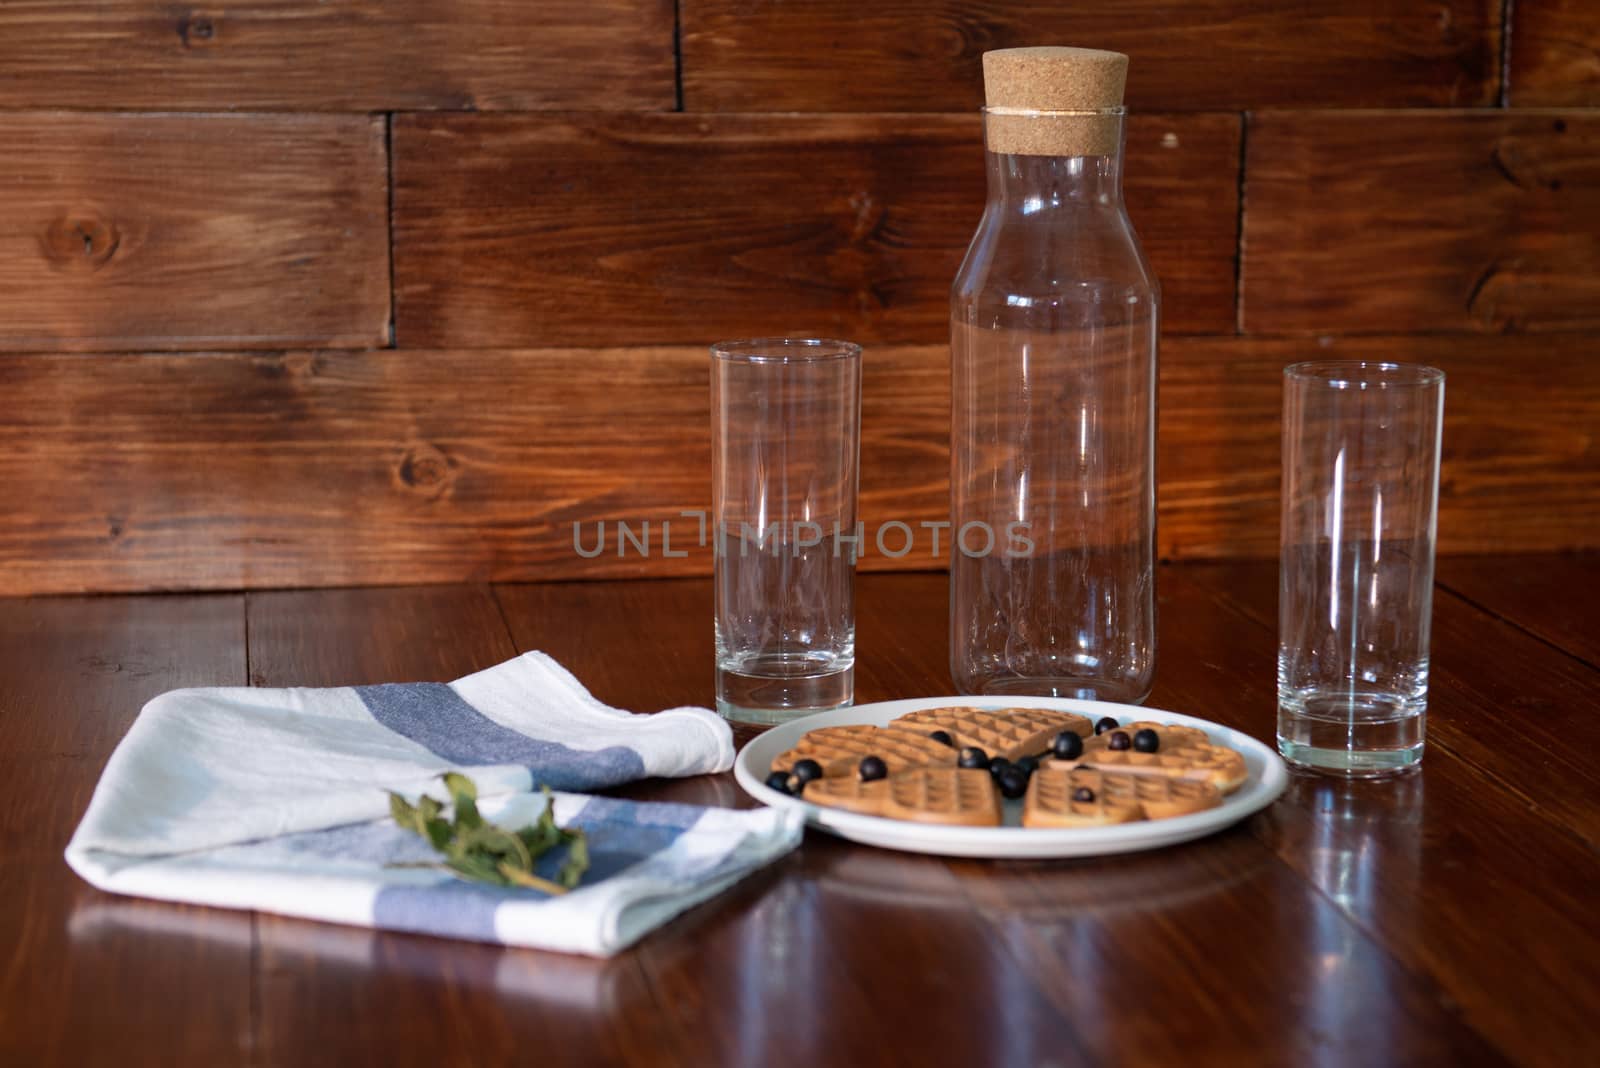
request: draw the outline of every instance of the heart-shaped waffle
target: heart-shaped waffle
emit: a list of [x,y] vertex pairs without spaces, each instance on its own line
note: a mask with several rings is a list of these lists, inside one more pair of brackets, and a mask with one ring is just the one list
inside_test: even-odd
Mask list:
[[920,710],[905,714],[893,721],[893,726],[927,731],[942,730],[948,732],[959,746],[977,746],[990,755],[1015,760],[1023,756],[1040,754],[1048,750],[1057,734],[1068,730],[1087,737],[1093,726],[1087,718],[1070,713],[1047,709],[1017,708],[994,710],[965,707],[946,707]]
[[862,725],[849,725],[814,729],[804,734],[793,748],[780,755],[774,762],[771,770],[788,772],[798,760],[810,758],[822,765],[824,776],[854,775],[861,760],[868,755],[877,756],[884,761],[889,773],[925,766],[953,766],[957,759],[957,751],[917,731]]
[[891,776],[888,780],[888,795],[882,814],[889,817],[918,822],[970,826],[998,826],[1002,820],[998,795],[989,772],[982,769],[922,768]]
[[1131,750],[1112,750],[1102,746],[1086,752],[1078,759],[1066,763],[1134,774],[1154,774],[1177,778],[1201,780],[1209,783],[1225,794],[1236,790],[1248,779],[1248,768],[1242,755],[1230,748],[1208,744],[1178,746],[1170,749],[1160,748],[1152,754]]
[[805,786],[802,796],[806,801],[868,815],[881,815],[888,795],[888,780],[882,779],[863,783],[857,776],[838,776],[815,780]]

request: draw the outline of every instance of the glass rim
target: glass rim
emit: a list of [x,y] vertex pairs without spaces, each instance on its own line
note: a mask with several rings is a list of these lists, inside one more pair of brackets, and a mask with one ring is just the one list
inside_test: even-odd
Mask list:
[[1062,117],[1123,117],[1127,115],[1127,109],[1124,105],[1102,108],[1078,109],[1044,109],[1010,106],[991,105],[982,107],[980,111],[984,116],[993,115],[1015,117],[1037,117],[1041,118]]
[[1427,365],[1380,361],[1346,360],[1314,360],[1295,363],[1284,368],[1285,380],[1318,384],[1331,389],[1360,389],[1423,388],[1443,383],[1446,376],[1442,370]]
[[715,342],[709,348],[713,359],[731,362],[754,363],[805,363],[858,358],[863,350],[859,344],[839,339],[800,337],[759,337]]

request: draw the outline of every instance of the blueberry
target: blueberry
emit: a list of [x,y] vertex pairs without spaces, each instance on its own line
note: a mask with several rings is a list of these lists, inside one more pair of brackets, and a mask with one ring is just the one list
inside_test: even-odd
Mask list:
[[1107,748],[1114,751],[1127,750],[1131,747],[1132,741],[1129,735],[1124,731],[1119,730],[1111,732],[1109,736],[1107,744]]
[[775,771],[768,775],[765,785],[769,788],[784,794],[790,794],[788,783],[789,776],[785,773],[781,771]]
[[791,773],[802,785],[823,776],[823,770],[820,764],[814,759],[806,758],[796,762],[791,769]]
[[882,759],[876,756],[866,756],[859,764],[859,774],[861,781],[868,782],[886,778],[888,773],[886,764]]
[[1095,723],[1094,729],[1096,735],[1102,734],[1109,730],[1115,729],[1120,725],[1116,719],[1108,716],[1102,718]]
[[1011,764],[1010,760],[1001,755],[997,755],[990,758],[987,765],[988,769],[993,773],[997,774],[1003,768]]
[[1078,787],[1074,792],[1072,796],[1073,800],[1079,802],[1091,802],[1096,798],[1093,790],[1087,787]]
[[801,797],[807,784],[807,780],[802,780],[799,776],[791,772],[788,778],[787,784],[788,792],[795,797]]
[[1133,749],[1143,753],[1155,753],[1159,747],[1159,736],[1156,731],[1149,729],[1142,729],[1133,734]]
[[1029,775],[1023,767],[1016,765],[1008,765],[998,773],[997,780],[1001,795],[1008,799],[1019,799],[1025,794],[1028,785]]
[[958,759],[959,768],[972,769],[987,768],[989,764],[989,757],[980,747],[968,747],[961,750]]
[[1056,736],[1053,745],[1053,753],[1058,759],[1069,760],[1078,758],[1083,753],[1083,742],[1081,737],[1073,731],[1063,731]]
[[1026,755],[1015,762],[1017,766],[1021,768],[1030,775],[1038,769],[1039,764],[1039,760],[1036,756]]
[[954,748],[955,744],[954,740],[950,734],[943,730],[936,730],[929,733],[929,737],[935,741],[947,746]]

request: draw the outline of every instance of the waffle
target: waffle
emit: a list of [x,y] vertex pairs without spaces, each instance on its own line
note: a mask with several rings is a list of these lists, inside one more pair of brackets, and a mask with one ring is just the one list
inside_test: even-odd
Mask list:
[[803,735],[795,746],[775,759],[771,770],[788,772],[798,760],[809,758],[821,764],[825,777],[853,775],[864,756],[875,755],[884,761],[890,774],[916,767],[931,766],[955,766],[957,751],[916,731],[860,725],[817,728]]
[[[1211,744],[1206,732],[1198,728],[1172,724],[1164,724],[1151,721],[1139,721],[1115,728],[1129,734],[1130,738],[1139,730],[1148,729],[1154,730],[1159,738],[1159,749]],[[1102,734],[1085,739],[1085,751],[1108,746],[1110,730]]]
[[1114,750],[1098,747],[1072,762],[1053,761],[1133,774],[1152,774],[1208,782],[1224,794],[1237,790],[1247,780],[1248,770],[1243,756],[1230,748],[1207,744],[1160,748],[1156,753],[1145,753],[1134,750]]
[[888,793],[888,780],[882,779],[864,783],[856,776],[839,776],[815,780],[806,786],[802,795],[804,800],[817,804],[869,815],[881,815]]
[[[1024,802],[1023,826],[1040,827],[1063,827],[1108,824],[1179,816],[1214,808],[1221,804],[1221,793],[1208,782],[1155,775],[1106,772],[1090,768],[1064,769],[1040,769],[1033,777]],[[1093,801],[1072,801],[1073,793],[1082,786],[1094,792]]]
[[915,822],[973,826],[998,826],[1001,822],[1001,810],[998,795],[989,773],[983,769],[923,768],[887,778],[888,792],[882,815]]
[[1087,736],[1092,730],[1092,724],[1086,718],[1069,713],[1050,710],[1022,708],[989,710],[966,707],[945,707],[911,712],[892,721],[894,726],[925,731],[941,729],[950,733],[958,746],[977,746],[991,756],[1001,756],[1011,760],[1042,753],[1049,749],[1056,735],[1065,729]]
[[[1065,828],[1110,825],[1137,821],[1143,818],[1143,811],[1135,797],[1098,788],[1103,785],[1101,773],[1064,767],[1042,766],[1031,778],[1024,799],[1022,823],[1025,828]],[[1088,785],[1096,791],[1093,801],[1073,801],[1072,795],[1079,785]],[[1093,779],[1076,780],[1077,775],[1093,775]]]
[[1085,738],[1093,736],[1093,721],[1088,717],[1073,713],[1058,710],[1024,707],[1012,707],[992,711],[1009,719],[1033,722],[1052,726],[1055,734],[1069,730]]

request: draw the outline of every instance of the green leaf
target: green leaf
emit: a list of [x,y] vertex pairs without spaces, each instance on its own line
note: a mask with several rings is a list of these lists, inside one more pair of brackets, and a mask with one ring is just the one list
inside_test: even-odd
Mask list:
[[523,871],[531,870],[532,858],[522,841],[514,834],[501,828],[488,824],[471,830],[459,836],[457,840],[464,851],[472,855],[490,854],[498,860],[503,860]]
[[470,778],[457,772],[445,772],[440,777],[443,781],[454,802],[459,804],[463,797],[469,800],[475,801],[478,795],[475,783]]
[[475,783],[469,778],[457,772],[447,772],[440,776],[451,796],[451,801],[454,807],[454,822],[458,828],[472,828],[481,826],[484,822],[476,807],[477,791]]
[[477,881],[499,886],[509,885],[509,880],[500,874],[498,867],[492,860],[474,856],[463,856],[446,861],[446,867],[455,874],[470,881]]
[[434,849],[444,853],[448,849],[452,834],[450,823],[441,818],[436,817],[423,822],[424,834]]
[[523,828],[516,833],[531,855],[535,857],[542,855],[561,841],[561,831],[552,824],[541,822]]
[[486,823],[478,811],[475,800],[463,798],[457,801],[454,808],[456,825],[461,828],[469,829],[482,826]]
[[408,830],[417,831],[418,827],[418,810],[397,793],[389,792],[389,803],[391,816],[398,825]]
[[[582,831],[561,829],[555,822],[553,796],[547,787],[544,791],[545,804],[536,822],[514,832],[484,820],[476,805],[477,789],[473,780],[455,771],[440,776],[451,795],[452,819],[443,818],[444,804],[424,793],[414,807],[398,794],[390,792],[390,812],[397,825],[425,838],[433,849],[445,858],[442,863],[404,866],[439,867],[462,879],[497,886],[519,886],[557,894],[577,885],[589,865],[587,840]],[[532,873],[538,857],[564,843],[569,849],[554,882]]]
[[556,882],[569,889],[577,886],[583,874],[587,871],[590,861],[587,845],[587,837],[582,830],[573,830],[564,833],[569,845],[568,855],[556,875]]

